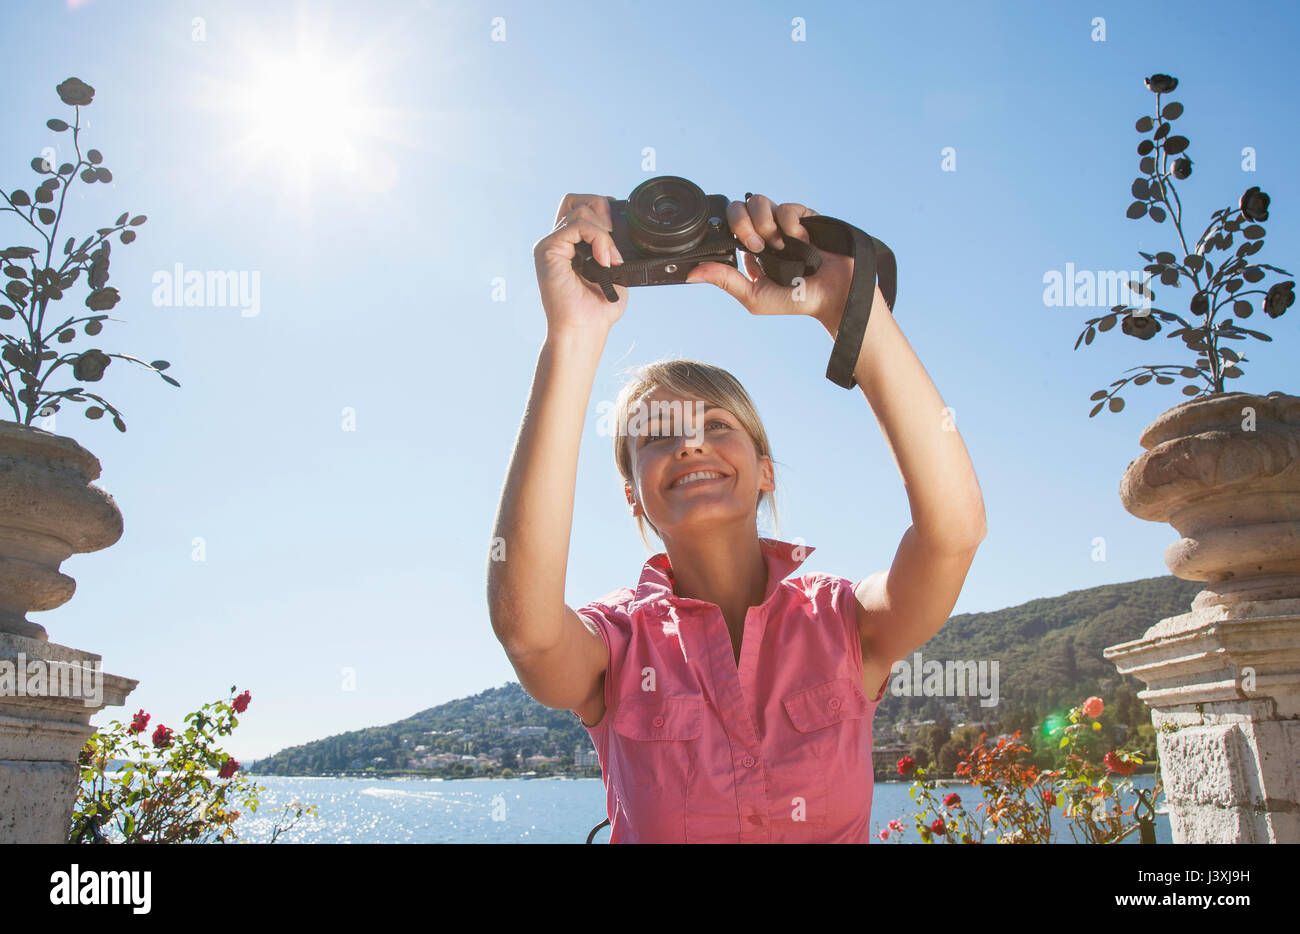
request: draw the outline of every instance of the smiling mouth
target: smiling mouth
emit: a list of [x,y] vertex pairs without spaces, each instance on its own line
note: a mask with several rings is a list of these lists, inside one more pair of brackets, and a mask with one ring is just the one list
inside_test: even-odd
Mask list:
[[689,487],[705,485],[722,481],[729,478],[723,474],[716,477],[698,478],[673,485],[668,490],[675,491]]

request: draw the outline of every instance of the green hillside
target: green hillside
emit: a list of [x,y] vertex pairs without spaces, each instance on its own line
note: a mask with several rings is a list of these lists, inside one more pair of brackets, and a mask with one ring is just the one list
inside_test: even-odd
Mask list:
[[[1142,682],[1120,676],[1102,656],[1103,647],[1137,638],[1159,619],[1185,612],[1202,585],[1167,576],[1070,592],[993,612],[955,615],[920,651],[924,661],[998,661],[998,706],[981,708],[978,697],[936,698],[896,696],[888,690],[874,720],[878,745],[892,739],[891,725],[901,720],[937,720],[939,725],[906,732],[906,741],[939,752],[969,737],[948,734],[953,724],[968,720],[996,724],[989,732],[1029,731],[1049,713],[1063,710],[1094,694],[1107,701],[1107,736],[1117,723],[1134,728],[1127,734],[1136,741],[1138,728],[1149,739],[1149,713],[1134,697]],[[517,682],[436,706],[394,723],[336,735],[284,750],[250,765],[249,773],[285,775],[410,772],[448,777],[511,774],[523,772],[599,775],[598,767],[574,768],[575,749],[591,750],[591,740],[572,713],[547,709],[531,699]],[[554,760],[526,762],[536,755]]]

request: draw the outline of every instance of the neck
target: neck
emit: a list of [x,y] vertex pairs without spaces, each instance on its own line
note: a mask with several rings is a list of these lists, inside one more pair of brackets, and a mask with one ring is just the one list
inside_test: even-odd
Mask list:
[[769,581],[766,561],[752,523],[747,526],[733,529],[711,528],[704,534],[692,537],[674,536],[665,538],[666,550],[672,570],[674,592],[677,596],[709,602],[718,606],[728,620],[743,619],[747,608],[763,603]]

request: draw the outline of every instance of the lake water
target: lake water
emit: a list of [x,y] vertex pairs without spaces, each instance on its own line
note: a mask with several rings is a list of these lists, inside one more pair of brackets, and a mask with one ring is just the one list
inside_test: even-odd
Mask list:
[[[605,792],[600,779],[503,779],[461,780],[326,778],[248,776],[264,788],[258,813],[245,813],[238,821],[242,841],[256,843],[268,841],[279,806],[295,799],[318,806],[317,818],[304,817],[296,828],[280,836],[277,842],[310,843],[584,843],[590,830],[605,819]],[[902,819],[914,806],[908,794],[909,783],[876,783],[872,811],[873,833],[893,818]],[[950,787],[962,795],[964,803],[972,809],[981,799],[976,788],[957,784]],[[1157,816],[1157,842],[1172,843],[1168,816]],[[1052,822],[1067,844],[1072,842],[1063,817]],[[1152,775],[1134,777],[1136,786],[1151,789]],[[610,828],[602,826],[593,843],[608,843]],[[911,830],[905,833],[904,842],[919,842]],[[1137,842],[1136,832],[1127,841]],[[1123,803],[1132,804],[1131,794]]]

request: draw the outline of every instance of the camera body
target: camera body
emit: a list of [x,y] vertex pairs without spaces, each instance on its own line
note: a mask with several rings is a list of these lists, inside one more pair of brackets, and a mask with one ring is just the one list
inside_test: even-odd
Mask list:
[[592,255],[590,244],[582,241],[576,244],[574,267],[583,277],[593,282],[603,281],[628,287],[685,283],[688,272],[703,262],[719,262],[738,268],[736,249],[741,245],[730,229],[727,219],[728,198],[723,195],[707,195],[694,183],[678,176],[658,176],[638,185],[626,200],[611,200],[612,237],[624,263],[608,268],[601,266]]

